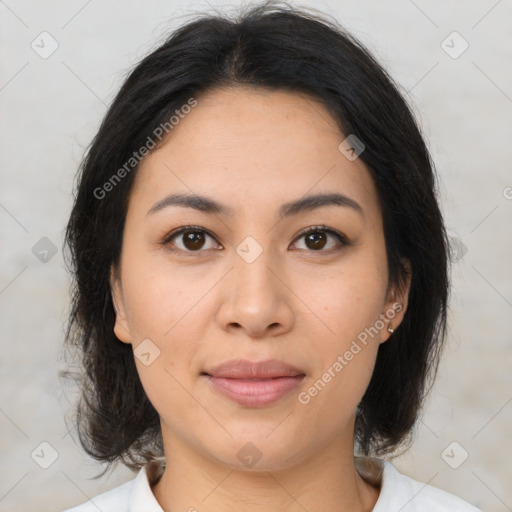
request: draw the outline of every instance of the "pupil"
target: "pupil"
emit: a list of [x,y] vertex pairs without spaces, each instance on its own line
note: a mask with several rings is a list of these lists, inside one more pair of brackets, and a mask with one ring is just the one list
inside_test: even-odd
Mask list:
[[326,235],[323,233],[316,232],[310,234],[306,237],[308,242],[312,242],[312,246],[307,246],[314,249],[323,248],[325,244]]
[[203,235],[202,233],[198,232],[188,232],[185,236],[185,240],[184,242],[185,246],[189,249],[197,249],[201,248],[204,242]]

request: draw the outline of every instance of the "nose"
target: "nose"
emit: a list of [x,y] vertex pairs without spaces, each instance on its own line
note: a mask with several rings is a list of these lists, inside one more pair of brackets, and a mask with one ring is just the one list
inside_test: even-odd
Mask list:
[[252,338],[266,338],[283,334],[289,331],[293,327],[294,315],[290,302],[293,294],[286,285],[286,277],[276,262],[272,262],[269,254],[265,250],[256,260],[249,263],[237,254],[234,257],[233,269],[222,281],[222,302],[218,312],[218,321],[221,328],[226,331],[233,332],[240,331]]

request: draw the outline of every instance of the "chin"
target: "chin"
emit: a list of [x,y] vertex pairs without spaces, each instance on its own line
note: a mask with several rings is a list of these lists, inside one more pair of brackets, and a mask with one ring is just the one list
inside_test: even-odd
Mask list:
[[[271,429],[256,425],[237,433],[231,430],[232,438],[226,436],[216,439],[209,438],[204,440],[203,448],[215,462],[223,465],[233,470],[254,472],[263,471],[273,471],[284,470],[297,464],[307,457],[307,448],[299,446],[295,440],[297,436],[285,428],[280,433],[275,421]],[[302,432],[300,437],[302,444],[306,438]],[[312,452],[315,447],[311,447]]]

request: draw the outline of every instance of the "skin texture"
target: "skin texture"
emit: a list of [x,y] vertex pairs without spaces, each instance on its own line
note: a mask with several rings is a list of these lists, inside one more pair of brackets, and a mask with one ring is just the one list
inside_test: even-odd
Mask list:
[[[353,453],[355,410],[370,381],[379,344],[389,340],[388,323],[305,405],[298,400],[298,393],[309,389],[362,332],[398,303],[403,306],[391,322],[396,329],[407,307],[407,292],[389,288],[382,220],[376,190],[368,170],[359,158],[351,162],[337,147],[345,138],[324,106],[316,100],[295,93],[240,87],[208,91],[197,98],[199,104],[175,127],[162,145],[143,160],[129,200],[120,267],[111,280],[116,313],[115,335],[135,349],[147,338],[161,352],[149,366],[135,358],[143,387],[160,416],[168,469],[152,490],[164,510],[252,511],[372,510],[379,492],[365,482],[355,471]],[[241,406],[215,391],[200,372],[235,357],[256,361],[279,359],[301,369],[306,375],[299,388],[271,405],[257,408]],[[282,219],[278,217],[279,206],[309,194],[339,192],[358,202],[364,213],[345,206],[325,206]],[[171,193],[203,194],[233,209],[233,216],[207,213],[173,205],[148,215],[151,206]],[[318,248],[299,232],[321,224],[344,234],[350,243],[346,246],[324,230],[325,245]],[[167,234],[187,224],[207,229],[203,245],[193,246],[180,235],[162,244]],[[248,235],[258,243],[263,252],[250,264],[236,252],[237,248]],[[254,466],[248,468],[236,455],[250,441],[262,456]]]

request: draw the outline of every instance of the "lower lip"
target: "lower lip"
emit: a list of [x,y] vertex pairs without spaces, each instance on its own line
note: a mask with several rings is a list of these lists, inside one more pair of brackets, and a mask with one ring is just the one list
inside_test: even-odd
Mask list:
[[214,388],[220,393],[241,405],[249,407],[262,407],[277,401],[288,394],[300,385],[304,378],[303,374],[295,377],[282,377],[267,379],[256,380],[250,379],[237,379],[208,376],[208,378]]

